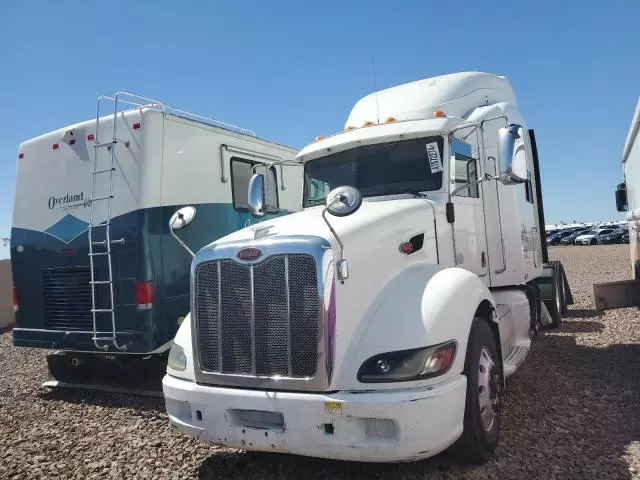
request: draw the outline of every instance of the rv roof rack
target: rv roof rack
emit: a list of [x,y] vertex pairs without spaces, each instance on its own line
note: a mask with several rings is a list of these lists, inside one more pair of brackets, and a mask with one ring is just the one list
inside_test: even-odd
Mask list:
[[130,105],[132,109],[139,108],[146,108],[182,117],[188,119],[205,123],[209,125],[236,131],[236,132],[257,137],[254,131],[212,118],[196,114],[167,105],[159,101],[155,100],[136,94],[124,91],[118,91],[115,95],[111,96],[103,95],[99,96],[97,102],[97,116],[99,119],[100,113],[100,106],[103,101],[111,101],[115,104],[113,110],[114,116],[118,111],[118,105]]

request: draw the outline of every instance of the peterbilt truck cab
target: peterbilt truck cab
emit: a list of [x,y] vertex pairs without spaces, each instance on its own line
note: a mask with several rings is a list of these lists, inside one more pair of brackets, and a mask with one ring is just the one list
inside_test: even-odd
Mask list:
[[[261,221],[217,240],[197,252],[191,267],[191,311],[175,337],[162,386],[170,422],[181,432],[206,442],[244,449],[358,461],[395,462],[418,460],[450,448],[468,461],[485,462],[498,445],[505,380],[524,362],[539,327],[559,324],[560,314],[570,300],[560,265],[547,261],[536,146],[532,131],[528,131],[507,78],[480,72],[463,72],[416,81],[376,92],[356,102],[341,133],[318,138],[299,152],[295,161],[304,166],[303,210],[285,217]],[[261,172],[256,171],[249,184],[248,199],[254,218],[261,220],[270,191]]]

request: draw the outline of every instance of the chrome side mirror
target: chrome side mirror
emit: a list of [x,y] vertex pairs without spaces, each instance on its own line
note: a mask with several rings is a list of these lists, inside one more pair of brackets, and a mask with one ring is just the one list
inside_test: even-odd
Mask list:
[[176,211],[172,216],[169,221],[169,228],[173,231],[177,231],[182,229],[188,226],[194,220],[196,213],[195,207],[191,206],[186,206]]
[[518,184],[527,181],[526,172],[522,172],[518,165],[516,165],[514,157],[514,149],[516,140],[521,138],[520,130],[523,128],[515,123],[510,125],[500,128],[498,132],[498,161],[500,168],[500,174],[499,178],[502,183],[506,185]]
[[175,212],[171,217],[169,221],[169,229],[171,234],[184,249],[193,256],[195,256],[194,252],[177,236],[175,232],[184,229],[194,221],[196,214],[196,209],[192,206],[185,206]]
[[360,207],[362,203],[362,194],[358,189],[352,186],[341,186],[330,191],[326,198],[326,208],[329,213],[335,216],[342,217],[350,215],[356,212]]
[[256,217],[261,217],[265,215],[266,209],[265,194],[264,175],[259,173],[254,173],[249,181],[248,190],[248,204],[251,214]]
[[344,282],[348,277],[349,273],[347,260],[343,258],[344,250],[344,246],[339,236],[326,217],[327,212],[334,216],[343,217],[353,214],[359,209],[362,203],[362,194],[358,189],[352,186],[340,186],[330,191],[326,197],[325,203],[326,205],[322,212],[322,217],[329,229],[331,231],[339,245],[340,250],[335,262],[336,273],[339,280]]

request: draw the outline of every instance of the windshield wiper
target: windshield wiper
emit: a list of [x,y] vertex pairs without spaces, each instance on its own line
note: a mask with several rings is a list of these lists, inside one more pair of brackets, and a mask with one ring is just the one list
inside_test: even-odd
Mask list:
[[407,194],[412,195],[416,198],[428,198],[427,194],[423,191],[410,189],[403,190],[397,190],[386,192],[377,192],[366,196],[383,196],[396,195]]

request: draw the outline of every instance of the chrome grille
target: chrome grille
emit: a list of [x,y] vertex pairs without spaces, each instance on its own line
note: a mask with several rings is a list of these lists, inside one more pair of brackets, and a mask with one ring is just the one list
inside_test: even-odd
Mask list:
[[194,287],[195,299],[194,309],[196,334],[200,366],[204,371],[232,374],[271,376],[277,375],[296,378],[313,377],[316,372],[319,340],[320,308],[316,266],[313,256],[304,254],[282,254],[271,256],[257,265],[242,264],[230,259],[224,259],[206,262],[196,266]]

